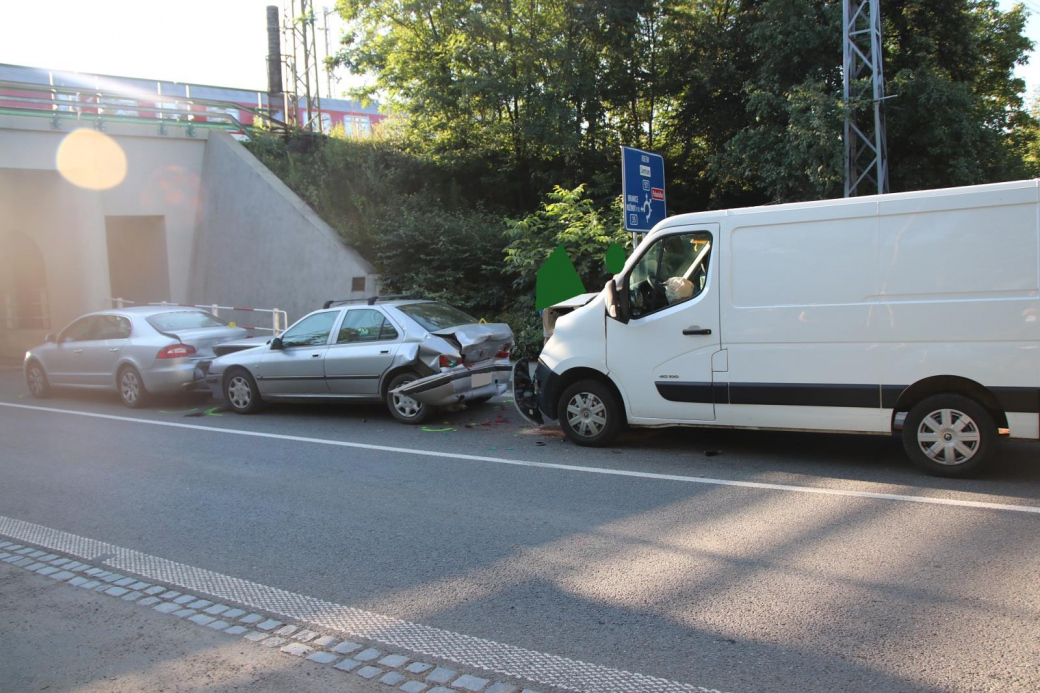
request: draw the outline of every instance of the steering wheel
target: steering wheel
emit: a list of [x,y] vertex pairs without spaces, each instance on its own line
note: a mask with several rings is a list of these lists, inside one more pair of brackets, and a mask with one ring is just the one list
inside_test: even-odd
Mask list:
[[634,288],[632,299],[632,306],[642,311],[650,310],[655,305],[657,297],[661,289],[651,276],[638,283]]

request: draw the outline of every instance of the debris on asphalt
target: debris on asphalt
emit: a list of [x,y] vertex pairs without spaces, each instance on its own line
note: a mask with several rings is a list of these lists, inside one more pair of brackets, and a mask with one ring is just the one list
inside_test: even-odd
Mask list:
[[452,427],[438,428],[434,428],[423,426],[421,430],[424,432],[443,433],[454,432],[458,429]]
[[544,441],[536,441],[535,444],[537,446],[546,446],[546,442]]
[[533,435],[545,438],[565,438],[565,435],[561,429],[557,426],[540,426],[521,429],[520,433],[524,435]]

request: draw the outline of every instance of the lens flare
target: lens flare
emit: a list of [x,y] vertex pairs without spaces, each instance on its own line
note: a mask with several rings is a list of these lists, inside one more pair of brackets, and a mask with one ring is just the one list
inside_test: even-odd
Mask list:
[[90,190],[107,190],[120,184],[125,178],[127,171],[127,162],[125,154],[120,146],[114,139],[103,133],[94,130],[82,128],[69,133],[63,140],[58,150],[56,163],[58,170],[65,179],[78,187]]

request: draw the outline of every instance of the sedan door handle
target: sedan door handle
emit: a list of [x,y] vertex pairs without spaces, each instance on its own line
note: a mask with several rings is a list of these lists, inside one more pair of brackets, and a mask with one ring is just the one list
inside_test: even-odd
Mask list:
[[701,328],[695,325],[687,328],[682,331],[682,335],[711,335],[713,331],[709,328]]
[[321,356],[321,354],[320,353],[316,353],[311,355],[312,358],[317,358]]

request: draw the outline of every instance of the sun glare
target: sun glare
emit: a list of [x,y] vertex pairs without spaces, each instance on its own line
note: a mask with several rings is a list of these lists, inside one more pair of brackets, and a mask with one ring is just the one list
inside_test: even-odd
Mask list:
[[69,133],[63,140],[58,150],[56,165],[62,176],[71,183],[81,188],[92,190],[107,190],[120,184],[125,178],[127,171],[127,159],[120,145],[106,134],[94,130],[82,128]]

